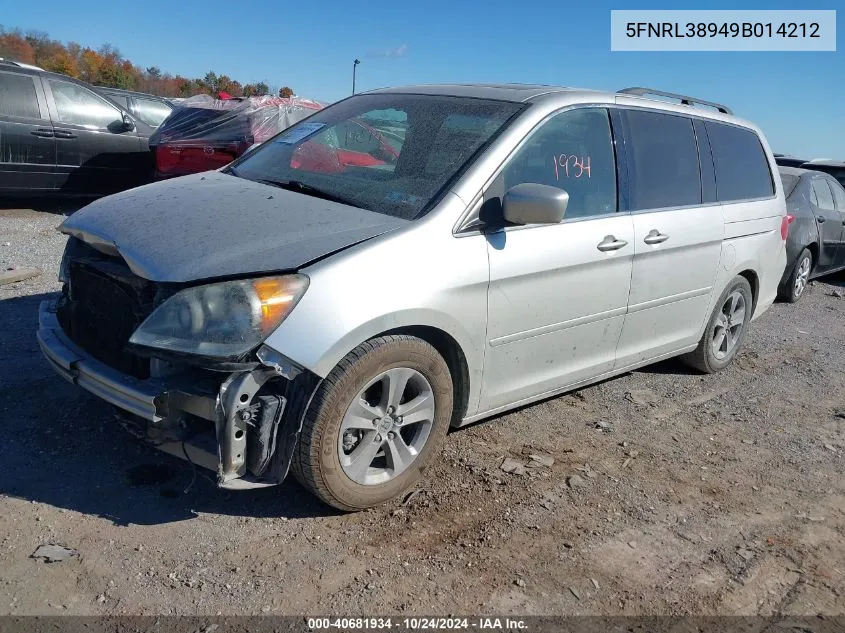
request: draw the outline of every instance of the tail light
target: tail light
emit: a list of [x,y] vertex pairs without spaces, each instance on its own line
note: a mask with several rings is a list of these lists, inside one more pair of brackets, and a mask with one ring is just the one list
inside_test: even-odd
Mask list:
[[155,148],[155,163],[157,173],[161,176],[179,176],[217,169],[226,165],[242,154],[247,146],[242,143],[222,143],[214,146],[205,144],[191,143],[175,144],[159,145]]
[[795,219],[793,215],[789,214],[782,218],[781,229],[781,235],[783,240],[786,240],[788,238],[789,230],[789,226]]

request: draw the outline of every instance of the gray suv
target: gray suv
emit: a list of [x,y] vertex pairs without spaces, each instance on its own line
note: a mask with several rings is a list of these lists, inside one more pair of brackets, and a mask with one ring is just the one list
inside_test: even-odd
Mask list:
[[783,190],[770,149],[759,130],[718,105],[679,96],[679,105],[649,98],[644,88],[612,93],[529,85],[438,85],[379,90],[350,97],[292,126],[225,168],[162,182],[97,201],[68,218],[60,228],[70,237],[60,270],[65,289],[57,301],[42,303],[38,339],[45,355],[59,374],[124,411],[139,433],[160,448],[213,470],[224,489],[276,485],[291,471],[305,487],[336,508],[355,510],[380,504],[410,489],[437,455],[448,430],[676,355],[706,373],[721,370],[738,354],[751,321],[772,305],[784,267],[788,227]]

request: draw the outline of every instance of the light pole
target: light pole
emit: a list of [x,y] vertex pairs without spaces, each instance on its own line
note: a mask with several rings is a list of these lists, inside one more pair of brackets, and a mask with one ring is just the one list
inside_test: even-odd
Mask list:
[[353,64],[353,69],[352,88],[352,92],[353,96],[355,94],[356,84],[356,72],[357,66],[361,63],[359,59],[355,58]]

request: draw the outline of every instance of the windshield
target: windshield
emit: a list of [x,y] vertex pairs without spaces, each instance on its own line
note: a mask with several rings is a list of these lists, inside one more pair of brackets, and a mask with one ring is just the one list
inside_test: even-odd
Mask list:
[[481,99],[389,93],[355,96],[325,109],[275,136],[226,170],[236,176],[340,201],[376,212],[407,219],[417,218],[437,201],[441,192],[502,129],[523,106],[517,103]]

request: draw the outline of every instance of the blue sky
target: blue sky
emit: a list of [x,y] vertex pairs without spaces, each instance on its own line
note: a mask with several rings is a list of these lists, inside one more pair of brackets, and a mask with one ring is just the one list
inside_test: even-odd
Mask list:
[[300,95],[331,102],[350,93],[352,60],[359,57],[358,90],[413,83],[506,81],[553,84],[611,90],[640,84],[724,103],[764,129],[774,150],[803,156],[845,159],[845,45],[840,36],[837,53],[752,53],[610,52],[610,9],[669,9],[840,9],[837,21],[841,28],[845,14],[841,0],[821,0],[812,3],[753,0],[738,6],[735,2],[652,2],[633,6],[601,0],[521,0],[476,2],[456,0],[342,2],[337,0],[283,2],[276,0],[182,2],[154,0],[127,3],[114,0],[44,0],[39,3],[5,2],[0,21],[4,26],[46,31],[51,37],[96,48],[108,41],[135,63],[189,76],[201,76],[210,70],[247,82],[263,80],[272,86],[289,85]]

